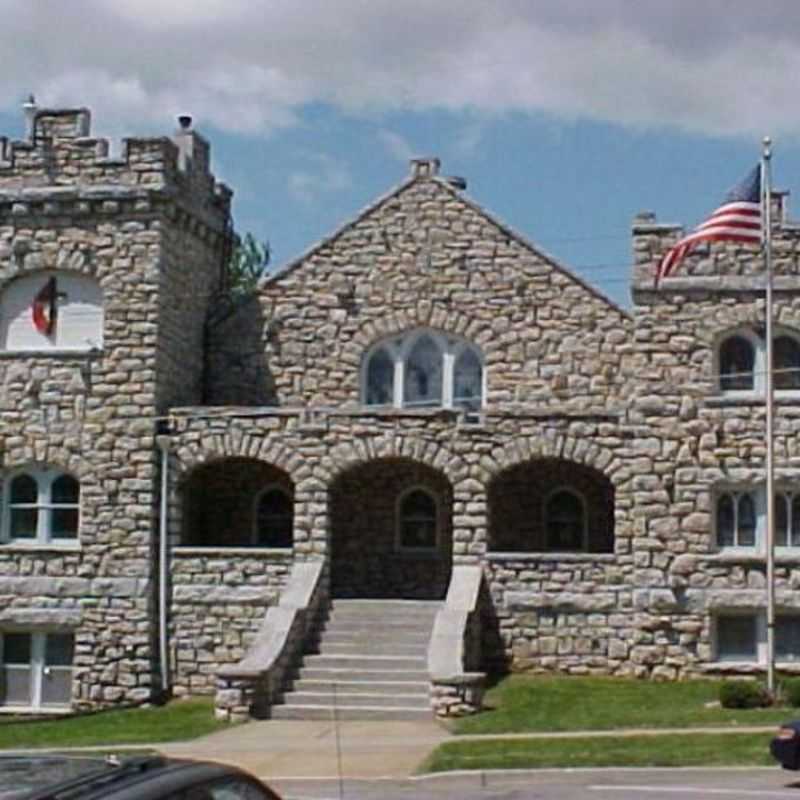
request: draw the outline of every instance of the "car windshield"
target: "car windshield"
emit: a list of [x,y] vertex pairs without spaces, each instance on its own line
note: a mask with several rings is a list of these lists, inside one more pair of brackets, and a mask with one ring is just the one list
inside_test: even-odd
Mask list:
[[93,772],[101,772],[112,767],[102,759],[94,757],[73,757],[53,755],[54,756],[0,756],[0,800],[12,800],[22,797],[30,791]]

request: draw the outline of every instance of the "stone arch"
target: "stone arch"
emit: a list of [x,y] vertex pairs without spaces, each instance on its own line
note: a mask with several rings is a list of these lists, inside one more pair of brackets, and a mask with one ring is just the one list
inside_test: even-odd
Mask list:
[[294,451],[281,442],[258,434],[250,434],[235,426],[229,426],[225,432],[202,434],[202,438],[182,443],[178,437],[175,448],[171,448],[172,467],[176,480],[183,480],[186,474],[199,467],[212,461],[230,458],[247,458],[271,464],[289,474],[295,483],[299,483],[310,474],[310,468],[306,467],[303,459]]
[[[233,456],[205,461],[184,474],[177,487],[178,503],[180,514],[179,536],[181,544],[191,546],[292,548],[294,538],[294,484],[287,472],[272,464],[251,457]],[[259,500],[267,490],[278,490],[287,498],[289,505],[288,518],[280,520],[280,529],[275,529],[276,519],[262,518]]]
[[[339,597],[442,599],[446,594],[452,568],[454,503],[452,483],[442,469],[406,456],[383,456],[364,461],[351,462],[349,468],[339,472],[328,488],[332,594]],[[401,510],[403,499],[416,493],[423,494],[431,501],[432,515],[404,515]]]
[[393,458],[403,458],[417,461],[443,473],[454,486],[464,480],[468,474],[468,466],[462,457],[441,443],[433,440],[426,440],[417,436],[387,435],[373,439],[363,438],[340,444],[332,449],[329,458],[329,464],[321,464],[318,473],[321,479],[328,487],[345,471],[378,459]]
[[520,462],[503,470],[495,475],[487,489],[489,514],[488,545],[493,552],[562,552],[609,553],[614,551],[615,493],[611,481],[596,469],[562,458],[545,457]]
[[5,472],[29,465],[33,465],[57,467],[77,478],[82,484],[91,480],[95,473],[90,463],[81,455],[62,446],[56,446],[49,438],[27,435],[25,444],[7,449],[3,452],[2,468]]
[[6,271],[0,281],[0,294],[12,282],[22,277],[41,271],[62,271],[68,273],[79,274],[98,279],[98,260],[90,256],[89,249],[76,246],[69,250],[65,248],[62,242],[57,250],[52,255],[50,251],[32,251],[29,237],[18,236],[8,241],[12,254],[12,268]]
[[293,485],[294,509],[294,556],[320,558],[320,547],[313,544],[314,540],[322,543],[323,552],[326,539],[326,528],[324,508],[326,483],[318,478],[309,463],[295,451],[277,439],[249,433],[236,426],[230,426],[223,432],[201,434],[200,438],[183,441],[177,436],[170,452],[170,530],[173,541],[178,541],[183,527],[185,510],[181,495],[182,486],[187,476],[195,469],[214,462],[232,458],[252,459],[269,465],[285,473]]
[[551,430],[545,432],[540,436],[519,437],[483,456],[478,466],[478,479],[486,486],[503,470],[521,463],[544,458],[555,458],[573,462],[596,470],[604,475],[616,486],[621,484],[629,477],[622,460],[615,455],[613,451],[594,442],[569,434],[558,433]]

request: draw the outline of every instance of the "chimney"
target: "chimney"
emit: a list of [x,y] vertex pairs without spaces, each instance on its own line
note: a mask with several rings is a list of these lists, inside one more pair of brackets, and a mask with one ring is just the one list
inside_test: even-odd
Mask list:
[[440,167],[440,160],[434,156],[427,158],[415,158],[410,161],[412,169],[411,173],[413,178],[428,178],[438,175]]
[[26,132],[26,138],[32,141],[34,136],[34,125],[35,115],[38,108],[33,94],[30,94],[27,100],[22,107],[25,118]]

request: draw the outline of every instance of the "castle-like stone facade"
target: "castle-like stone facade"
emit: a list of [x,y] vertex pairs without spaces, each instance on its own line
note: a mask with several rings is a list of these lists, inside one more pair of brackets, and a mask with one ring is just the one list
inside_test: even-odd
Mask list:
[[[761,671],[765,660],[764,275],[761,256],[746,246],[714,245],[691,256],[676,275],[654,288],[655,265],[680,232],[645,215],[634,221],[633,313],[621,309],[470,200],[459,182],[441,176],[436,159],[415,160],[410,177],[299,259],[267,278],[249,301],[224,301],[224,266],[230,247],[230,191],[212,178],[208,146],[185,119],[175,138],[128,139],[118,159],[90,135],[88,110],[32,110],[27,140],[0,143],[0,465],[2,469],[0,564],[1,709],[44,711],[149,700],[168,686],[175,694],[213,693],[218,671],[241,660],[298,562],[322,562],[323,604],[334,597],[444,598],[454,565],[480,566],[486,591],[482,636],[484,666],[660,677]],[[789,670],[800,660],[800,230],[784,219],[777,199],[774,235],[776,262],[777,641],[779,664]]]

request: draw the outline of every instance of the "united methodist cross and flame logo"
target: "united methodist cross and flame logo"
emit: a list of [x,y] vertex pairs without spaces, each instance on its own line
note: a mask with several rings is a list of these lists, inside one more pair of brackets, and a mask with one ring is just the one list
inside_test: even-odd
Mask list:
[[57,307],[58,293],[56,277],[49,278],[45,284],[35,296],[31,307],[32,321],[34,326],[38,332],[46,336],[51,336],[55,330],[57,318]]

